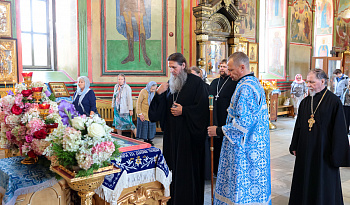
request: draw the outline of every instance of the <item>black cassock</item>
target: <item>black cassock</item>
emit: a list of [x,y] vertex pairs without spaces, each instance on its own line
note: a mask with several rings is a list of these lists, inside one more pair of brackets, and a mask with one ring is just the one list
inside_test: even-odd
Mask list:
[[[226,78],[222,78],[222,77],[214,79],[210,85],[209,91],[209,95],[214,95],[213,124],[217,126],[222,126],[226,124],[227,112],[227,108],[229,107],[231,99],[237,85],[237,81],[233,81],[229,76],[224,77]],[[217,173],[220,156],[221,148],[223,138],[222,136],[214,137],[214,173]],[[210,137],[206,141],[205,160],[206,164],[205,171],[205,178],[210,179],[211,168],[210,157]],[[216,101],[215,95],[216,97],[218,89],[220,91],[219,96]]]
[[[339,205],[343,204],[340,174],[339,167],[349,166],[350,153],[349,144],[342,103],[339,98],[328,90],[315,114],[315,123],[309,132],[309,121],[311,113],[311,96],[306,97],[300,104],[298,114],[290,147],[290,152],[296,151],[296,157],[290,196],[289,205],[308,205],[312,204],[323,205]],[[313,108],[314,112],[318,104],[327,88],[325,88],[314,96]]]
[[208,92],[204,82],[198,77],[192,74],[188,74],[187,80],[180,92],[176,102],[183,106],[182,111],[182,115],[176,117],[171,114],[170,109],[174,101],[177,97],[177,93],[171,94],[169,90],[160,95],[156,94],[151,103],[149,110],[149,117],[150,121],[159,121],[164,134],[163,143],[163,152],[168,165],[172,173],[172,182],[170,187],[171,199],[168,204],[181,205],[202,205],[204,201],[204,143],[207,132],[207,128],[209,120],[209,111]]

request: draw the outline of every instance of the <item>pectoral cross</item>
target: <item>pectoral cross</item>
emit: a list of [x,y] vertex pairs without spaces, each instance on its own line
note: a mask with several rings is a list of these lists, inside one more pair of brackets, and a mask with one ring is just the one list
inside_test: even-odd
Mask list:
[[311,131],[311,127],[312,129],[314,122],[315,124],[314,115],[311,115],[310,119],[308,120],[309,126],[309,131]]
[[215,97],[216,102],[219,96],[218,93]]

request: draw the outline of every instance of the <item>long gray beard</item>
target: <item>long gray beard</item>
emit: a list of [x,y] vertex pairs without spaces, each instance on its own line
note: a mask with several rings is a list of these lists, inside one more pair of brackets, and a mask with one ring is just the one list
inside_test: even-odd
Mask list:
[[183,69],[176,78],[172,73],[169,80],[169,87],[171,94],[173,94],[179,92],[182,88],[185,83],[186,83],[187,78],[187,74]]

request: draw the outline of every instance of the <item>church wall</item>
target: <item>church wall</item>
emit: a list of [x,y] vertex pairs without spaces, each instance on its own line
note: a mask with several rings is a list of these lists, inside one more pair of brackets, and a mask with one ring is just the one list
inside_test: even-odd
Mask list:
[[336,12],[334,23],[334,43],[336,48],[344,50],[346,46],[349,46],[350,40],[350,2],[347,0],[338,0],[336,5],[335,8],[335,14]]
[[[289,72],[290,80],[293,81],[296,74],[300,74],[305,78],[310,68],[311,62],[310,55],[311,51],[311,47],[300,45],[295,45],[291,44],[290,46],[289,61]],[[301,55],[301,54],[305,54],[306,55]]]
[[78,41],[77,36],[78,38],[77,27],[77,4],[75,1],[67,0],[60,0],[56,2],[56,32],[57,54],[57,70],[61,70],[66,72],[72,79],[76,80],[78,76]]

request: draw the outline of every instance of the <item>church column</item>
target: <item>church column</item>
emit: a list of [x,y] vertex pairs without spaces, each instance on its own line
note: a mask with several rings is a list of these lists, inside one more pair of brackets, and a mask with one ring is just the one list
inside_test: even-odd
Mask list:
[[288,0],[288,4],[287,15],[286,14],[287,20],[287,29],[286,46],[286,81],[289,81],[289,58],[290,48],[291,30],[290,32],[291,26],[291,20],[290,16],[291,12],[291,7],[293,6],[293,2],[292,0]]
[[315,25],[316,15],[315,10],[316,12],[316,2],[315,0],[312,6],[312,27],[311,42],[311,53],[310,60],[311,58],[310,64],[310,66],[311,68],[312,56],[314,56],[315,48],[315,40],[314,42],[315,36],[315,31],[316,27]]
[[[211,16],[212,8],[209,7],[204,5],[199,5],[201,6],[195,7],[193,9],[193,13],[196,18],[196,30],[194,31],[197,36],[196,35],[196,40],[198,45],[197,60],[197,66],[200,68],[204,68],[209,74],[208,69],[209,69],[206,65],[206,57],[205,55],[206,47],[205,45],[208,40],[208,35],[210,32],[208,29],[209,21],[210,23],[209,17]],[[202,2],[204,4],[207,0],[203,1]]]

